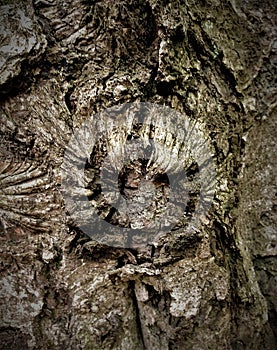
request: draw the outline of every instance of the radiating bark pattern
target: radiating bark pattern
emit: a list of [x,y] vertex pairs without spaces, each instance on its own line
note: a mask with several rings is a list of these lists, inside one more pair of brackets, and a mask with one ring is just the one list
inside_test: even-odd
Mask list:
[[[274,84],[276,61],[276,7],[273,1],[181,1],[151,0],[145,1],[28,0],[20,2],[1,0],[0,51],[1,114],[0,195],[1,217],[0,345],[4,349],[198,349],[273,349],[276,345],[273,326],[276,321],[276,300],[274,283],[276,276],[276,160],[275,149],[276,107]],[[204,126],[205,133],[211,142],[218,175],[217,191],[209,214],[195,232],[173,231],[164,236],[158,244],[129,250],[106,246],[89,239],[73,222],[65,209],[60,187],[64,152],[72,135],[89,116],[121,103],[147,101],[174,108]]]

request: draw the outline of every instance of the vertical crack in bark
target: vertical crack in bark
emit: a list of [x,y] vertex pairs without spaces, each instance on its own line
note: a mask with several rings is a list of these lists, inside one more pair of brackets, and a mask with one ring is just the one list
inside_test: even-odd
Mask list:
[[136,316],[136,318],[137,330],[141,340],[141,349],[143,350],[147,350],[147,348],[145,342],[143,331],[142,322],[140,315],[140,310],[138,301],[135,289],[135,281],[131,281],[129,282],[132,298],[135,310]]

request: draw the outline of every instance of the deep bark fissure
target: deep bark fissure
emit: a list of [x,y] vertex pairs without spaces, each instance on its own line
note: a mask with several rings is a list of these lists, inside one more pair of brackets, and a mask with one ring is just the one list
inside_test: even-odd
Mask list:
[[143,322],[140,315],[140,310],[137,298],[135,287],[135,281],[130,281],[129,284],[131,292],[133,304],[134,305],[136,318],[137,330],[139,335],[140,341],[141,339],[142,350],[148,350],[146,346],[143,331],[143,327],[142,322]]

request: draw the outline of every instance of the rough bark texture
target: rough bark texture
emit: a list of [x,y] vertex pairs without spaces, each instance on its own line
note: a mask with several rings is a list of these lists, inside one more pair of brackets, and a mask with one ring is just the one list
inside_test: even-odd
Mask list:
[[[0,337],[1,349],[162,349],[274,349],[276,345],[276,237],[276,153],[275,149],[276,119],[275,79],[276,73],[276,7],[274,1],[160,0],[103,1],[77,0],[25,0],[20,1],[1,1],[1,62],[1,185],[0,189],[1,211],[1,320]],[[72,133],[88,116],[118,104],[136,101],[149,101],[169,106],[204,124],[213,146],[219,177],[218,188],[209,216],[199,229],[197,240],[172,232],[169,238],[156,247],[149,246],[141,250],[116,249],[92,242],[72,224],[64,209],[60,188],[60,172],[64,151]]]

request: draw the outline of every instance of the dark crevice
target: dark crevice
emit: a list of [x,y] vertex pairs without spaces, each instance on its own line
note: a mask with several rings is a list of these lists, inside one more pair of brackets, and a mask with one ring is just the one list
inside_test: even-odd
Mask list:
[[223,52],[214,53],[215,47],[208,35],[203,31],[200,26],[201,34],[200,38],[196,35],[195,30],[191,29],[187,31],[188,40],[197,57],[202,64],[202,69],[213,66],[217,72],[219,76],[225,76],[225,81],[228,85],[229,89],[233,92],[238,99],[242,96],[237,90],[236,87],[237,83],[236,79],[230,69],[224,64],[223,59]]
[[151,258],[153,259],[155,255],[155,246],[153,245],[151,245]]
[[[157,92],[156,80],[158,72],[158,63],[155,63],[157,64],[153,67],[150,78],[147,83],[143,88],[144,94],[144,99],[145,101],[149,101],[151,97],[155,96]],[[158,62],[158,57],[157,60]]]
[[173,94],[173,89],[175,85],[175,81],[168,81],[170,82],[164,81],[159,81],[156,85],[157,94],[161,96],[166,97]]
[[220,222],[215,221],[213,225],[213,229],[211,233],[210,234],[210,248],[211,254],[215,259],[216,264],[220,266],[224,266],[227,267],[228,253],[226,247],[230,245],[234,245],[234,242],[231,242],[231,239],[225,229]]
[[237,98],[238,99],[242,97],[242,94],[238,92],[236,86],[237,86],[237,82],[233,74],[229,68],[224,64],[223,59],[223,53],[220,53],[217,60],[219,69],[219,76],[223,76],[227,79],[224,80],[227,82],[228,86],[233,93],[234,93]]
[[137,264],[137,256],[138,252],[134,249],[129,249],[110,246],[98,243],[89,237],[80,229],[73,224],[68,224],[69,232],[71,235],[75,234],[68,247],[68,254],[74,254],[77,258],[81,258],[87,260],[99,262],[104,262],[107,260],[116,260],[117,262],[116,269],[120,268],[128,264]]
[[183,27],[182,25],[179,25],[175,30],[173,34],[171,35],[171,39],[175,44],[182,43],[183,43],[183,42],[186,38],[186,36],[184,32]]
[[20,73],[16,76],[13,77],[7,81],[2,85],[1,84],[0,97],[0,101],[3,101],[9,98],[12,98],[26,91],[31,87],[34,82],[34,79],[32,75],[30,67],[30,63],[26,60],[21,63],[21,68]]
[[199,39],[196,35],[193,29],[188,29],[187,34],[188,41],[195,53],[198,59],[202,64],[203,66],[208,65],[210,60],[209,61],[210,56],[205,47],[204,43],[201,43]]
[[65,94],[64,97],[65,103],[70,113],[74,113],[75,111],[74,105],[72,103],[70,98],[72,93],[75,90],[73,88],[69,89]]
[[138,333],[141,341],[141,345],[143,350],[145,350],[147,349],[145,343],[143,332],[141,319],[140,316],[140,312],[137,298],[135,290],[135,282],[130,280],[129,285],[132,297],[133,304],[135,309],[136,317],[136,321]]
[[277,322],[277,313],[274,305],[270,305],[270,302],[269,305],[269,310],[268,315],[269,319],[269,323],[276,340],[276,344],[277,342],[277,326],[276,328]]
[[27,334],[22,332],[20,328],[18,328],[10,326],[2,326],[4,327],[0,327],[0,342],[1,350],[27,350],[29,349],[28,342],[29,341],[31,337]]

